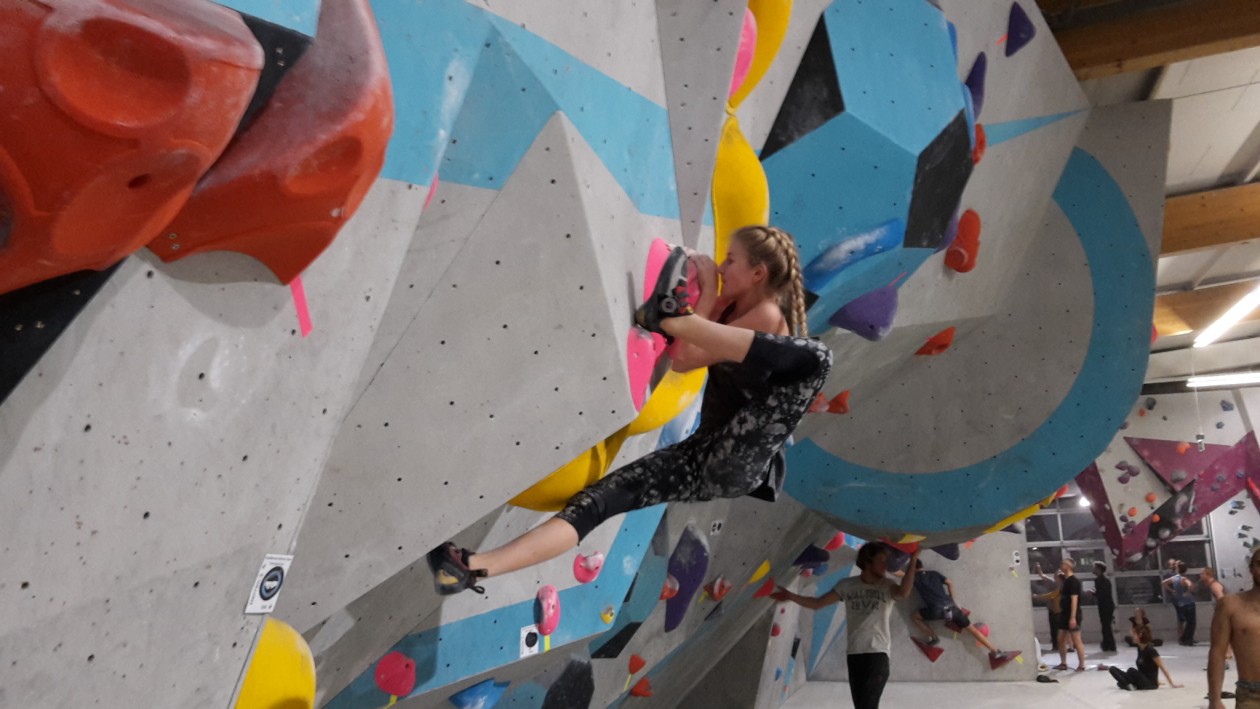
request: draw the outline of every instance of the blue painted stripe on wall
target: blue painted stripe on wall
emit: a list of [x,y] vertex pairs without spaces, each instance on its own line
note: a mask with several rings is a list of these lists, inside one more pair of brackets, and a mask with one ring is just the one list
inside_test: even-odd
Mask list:
[[461,0],[377,0],[373,3],[390,67],[396,102],[396,126],[381,176],[422,185],[429,185],[439,165],[442,181],[494,189],[502,188],[546,121],[558,110],[564,113],[643,214],[678,219],[679,209],[667,110],[597,70],[543,38]]
[[917,156],[963,108],[963,89],[957,75],[957,63],[951,43],[948,24],[942,12],[924,0],[836,0],[825,11],[825,19],[846,111],[877,127],[894,142]]
[[797,499],[841,519],[875,528],[936,532],[988,524],[1032,504],[1086,467],[1111,439],[1140,390],[1149,348],[1149,324],[1154,295],[1154,270],[1148,246],[1123,191],[1097,159],[1077,147],[1072,154],[1055,191],[1054,200],[1077,232],[1087,259],[1094,295],[1094,318],[1089,347],[1076,380],[1062,402],[1037,430],[1004,452],[973,465],[932,474],[899,474],[854,464],[827,453],[811,440],[802,440],[787,451],[791,471],[785,489]]
[[302,33],[310,37],[315,37],[318,20],[321,0],[214,0],[219,4],[258,18]]
[[[525,601],[408,636],[391,647],[416,661],[417,683],[409,697],[413,697],[519,660],[519,629],[534,624],[535,600]],[[664,504],[627,514],[611,548],[600,576],[593,582],[560,591],[562,622],[550,638],[553,650],[606,630],[600,615],[606,606],[619,607],[665,510]],[[391,699],[375,685],[374,664],[327,704],[328,709],[379,709]]]
[[995,146],[1075,115],[1080,114],[1082,110],[1077,110],[1057,114],[984,125],[986,141],[989,147]]

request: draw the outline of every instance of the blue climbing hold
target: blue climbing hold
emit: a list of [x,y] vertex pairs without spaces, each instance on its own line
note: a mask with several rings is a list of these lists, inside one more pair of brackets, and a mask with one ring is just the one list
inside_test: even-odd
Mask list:
[[495,706],[509,686],[508,682],[500,683],[496,682],[492,679],[488,679],[480,683],[473,685],[450,696],[448,701],[458,709],[489,709]]
[[880,288],[858,297],[831,315],[827,321],[830,325],[848,330],[870,341],[880,341],[890,332],[898,307],[898,290],[892,285]]
[[1220,406],[1223,412],[1229,412],[1234,411],[1235,407],[1233,403],[1226,400],[1220,400]]
[[895,249],[901,246],[905,238],[905,222],[899,219],[893,219],[865,232],[845,238],[830,246],[805,266],[802,273],[805,289],[817,294],[823,294],[834,281],[837,275],[852,264],[870,256]]
[[1008,58],[1021,50],[1033,39],[1036,33],[1036,28],[1027,13],[1018,2],[1014,2],[1011,8],[1008,23],[1008,28],[1005,54]]
[[978,119],[982,112],[985,94],[985,84],[987,73],[987,55],[980,51],[964,83],[970,92],[976,118]]

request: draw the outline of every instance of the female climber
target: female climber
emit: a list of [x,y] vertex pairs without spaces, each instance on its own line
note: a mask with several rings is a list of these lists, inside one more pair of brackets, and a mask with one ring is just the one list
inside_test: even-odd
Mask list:
[[[439,594],[453,594],[468,588],[483,594],[477,579],[504,574],[547,561],[574,547],[599,524],[618,514],[666,502],[692,502],[746,495],[768,483],[774,488],[772,462],[824,384],[832,362],[831,350],[816,340],[808,339],[800,261],[791,235],[769,226],[748,226],[733,233],[727,257],[720,269],[711,258],[678,247],[665,260],[654,291],[635,314],[636,325],[677,342],[672,365],[677,372],[709,366],[698,429],[687,439],[647,455],[611,473],[575,494],[557,515],[500,548],[476,553],[447,542],[427,554]],[[695,265],[701,292],[694,307],[685,300],[688,260]],[[717,274],[722,276],[722,294],[717,296]]]

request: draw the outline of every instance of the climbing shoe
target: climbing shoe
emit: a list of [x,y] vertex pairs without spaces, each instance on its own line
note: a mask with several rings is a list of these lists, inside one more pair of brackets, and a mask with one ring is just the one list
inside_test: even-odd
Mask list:
[[427,561],[434,574],[435,590],[442,595],[450,595],[469,589],[481,594],[485,592],[483,587],[475,584],[475,580],[489,575],[484,569],[472,570],[468,565],[469,550],[457,547],[450,541],[432,550],[427,555]]
[[680,247],[675,247],[665,260],[653,290],[635,312],[635,324],[650,332],[663,335],[670,344],[674,339],[660,328],[662,321],[668,318],[694,314],[694,310],[687,299],[687,277],[688,257],[686,251]]
[[1007,664],[1021,655],[1023,651],[998,651],[989,653],[989,662],[991,670],[995,670]]

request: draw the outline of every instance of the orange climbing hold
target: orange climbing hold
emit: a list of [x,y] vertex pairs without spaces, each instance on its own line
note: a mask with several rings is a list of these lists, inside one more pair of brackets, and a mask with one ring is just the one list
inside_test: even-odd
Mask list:
[[1154,504],[1157,498],[1156,493],[1152,492],[1148,492],[1145,497],[1146,501],[1151,504]]
[[827,408],[827,412],[838,414],[847,414],[849,411],[849,402],[850,390],[844,390],[830,401]]
[[151,240],[185,203],[198,181],[225,149],[255,90],[263,62],[263,52],[239,14],[212,3],[153,0],[115,0],[111,2],[41,2],[27,1],[0,3],[5,61],[0,63],[0,87],[4,108],[0,113],[0,294],[78,270],[108,268]]
[[1136,507],[1130,507],[1127,512],[1129,517],[1132,518],[1136,517],[1138,511]]
[[1191,443],[1185,442],[1179,442],[1176,447],[1176,452],[1181,455],[1184,455],[1190,448]]
[[645,677],[637,682],[630,690],[630,695],[637,697],[652,697],[653,695],[649,679]]
[[987,148],[987,139],[984,127],[982,124],[977,123],[975,127],[975,144],[972,154],[973,165],[978,165],[982,160]]
[[935,356],[947,351],[952,344],[956,329],[955,327],[951,326],[931,337],[927,341],[920,349],[916,351],[916,355],[929,356]]
[[808,413],[819,413],[827,410],[828,404],[828,399],[820,392],[808,408]]
[[946,266],[960,273],[970,272],[975,267],[980,243],[981,221],[978,213],[968,208],[961,216],[959,222],[957,236],[946,252],[945,261]]
[[149,248],[168,262],[194,253],[225,250],[249,254],[265,264],[283,284],[298,276],[331,242],[358,207],[380,171],[393,125],[392,93],[385,54],[369,0],[344,0],[322,4],[315,42],[281,81],[258,119],[241,134],[196,189],[185,208]]
[[636,674],[646,666],[646,661],[640,656],[636,654],[632,654],[629,660],[628,668],[631,675]]

